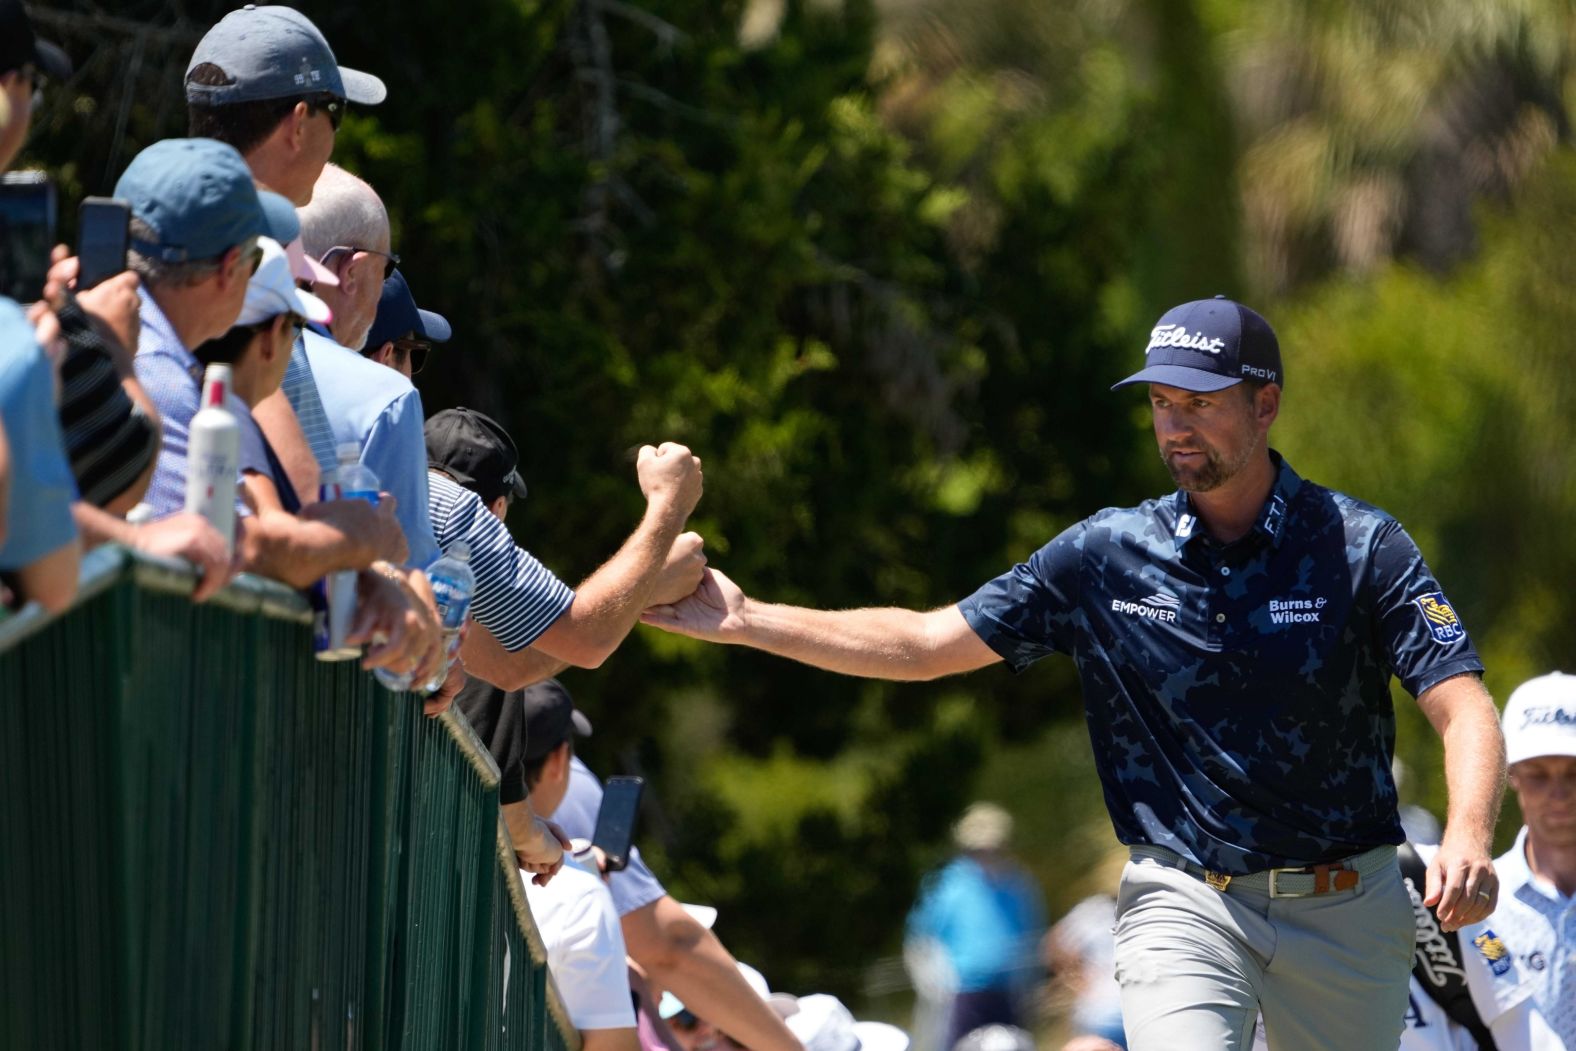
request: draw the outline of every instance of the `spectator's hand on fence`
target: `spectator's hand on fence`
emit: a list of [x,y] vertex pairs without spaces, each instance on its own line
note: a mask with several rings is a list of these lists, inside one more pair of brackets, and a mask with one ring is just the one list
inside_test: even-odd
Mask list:
[[399,674],[413,673],[418,682],[436,673],[442,638],[434,613],[398,567],[380,563],[358,574],[358,607],[346,641],[353,645],[367,643],[361,667],[367,670],[382,667]]
[[710,641],[722,641],[743,629],[746,598],[742,590],[717,569],[705,568],[700,584],[690,596],[672,604],[655,605],[644,611],[641,618],[644,623],[672,632]]
[[700,458],[693,455],[687,447],[676,443],[667,442],[657,447],[641,446],[637,460],[637,474],[641,489],[651,507],[687,519],[703,493],[703,477]]
[[238,570],[238,559],[227,553],[224,540],[211,523],[198,514],[182,512],[135,527],[131,543],[135,549],[153,555],[183,559],[193,564],[200,576],[192,597],[195,602],[206,601],[226,585]]
[[532,882],[539,886],[546,886],[555,874],[562,868],[565,850],[570,847],[569,839],[557,823],[533,815],[533,828],[523,836],[523,842],[516,842],[516,855],[522,869],[533,874]]
[[707,561],[703,550],[704,542],[701,536],[694,532],[684,532],[676,538],[669,552],[666,563],[657,578],[650,597],[650,605],[664,605],[677,602],[693,593],[701,580]]
[[357,560],[367,565],[381,559],[396,564],[402,564],[408,556],[407,540],[395,516],[397,501],[391,494],[381,492],[377,506],[361,499],[342,499],[312,503],[301,510],[300,517],[304,520],[321,521],[337,530],[358,545]]
[[450,665],[443,684],[424,700],[423,714],[429,717],[434,717],[440,715],[451,707],[457,694],[464,688],[467,678],[462,661],[457,656]]

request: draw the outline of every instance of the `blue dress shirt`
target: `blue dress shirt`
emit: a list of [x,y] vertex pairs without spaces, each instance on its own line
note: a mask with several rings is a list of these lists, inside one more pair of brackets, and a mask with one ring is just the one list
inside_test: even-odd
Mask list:
[[336,444],[353,442],[361,448],[361,462],[375,473],[383,490],[397,498],[396,516],[404,531],[410,551],[410,565],[423,568],[440,557],[429,513],[428,473],[423,409],[419,393],[398,371],[372,361],[310,328],[304,335],[307,355]]

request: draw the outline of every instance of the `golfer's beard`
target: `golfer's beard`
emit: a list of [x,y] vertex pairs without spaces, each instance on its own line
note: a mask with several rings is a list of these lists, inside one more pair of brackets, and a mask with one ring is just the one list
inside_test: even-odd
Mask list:
[[1226,462],[1215,448],[1205,446],[1200,449],[1204,454],[1203,464],[1179,465],[1171,459],[1168,450],[1161,450],[1162,460],[1179,489],[1190,492],[1207,492],[1218,488],[1242,470],[1252,456],[1253,447],[1249,444],[1234,462]]

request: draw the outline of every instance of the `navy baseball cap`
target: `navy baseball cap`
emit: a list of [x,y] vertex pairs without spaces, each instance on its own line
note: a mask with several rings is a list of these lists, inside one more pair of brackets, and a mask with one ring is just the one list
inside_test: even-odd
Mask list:
[[445,317],[434,312],[418,308],[402,274],[396,269],[384,282],[377,313],[363,346],[363,351],[379,348],[384,344],[404,337],[408,333],[414,333],[415,337],[437,343],[447,342],[453,333]]
[[[189,103],[211,106],[324,93],[359,104],[375,105],[387,98],[385,85],[377,76],[339,66],[323,35],[307,17],[290,7],[274,5],[260,6],[250,4],[225,16],[206,33],[194,51],[187,70],[186,96]],[[196,66],[207,63],[219,67],[231,81],[221,85],[206,85],[190,81]]]
[[1188,302],[1166,312],[1152,330],[1146,352],[1146,367],[1114,385],[1111,389],[1142,383],[1157,383],[1196,392],[1219,391],[1249,379],[1285,385],[1277,337],[1265,319],[1248,307],[1219,295],[1212,299]]
[[506,430],[490,417],[474,409],[460,407],[435,413],[424,425],[424,434],[430,466],[442,471],[489,503],[501,495],[511,494],[519,500],[527,495],[527,485],[518,473],[518,453],[516,445]]
[[133,238],[130,246],[143,256],[173,263],[211,259],[254,236],[267,236],[283,243],[300,234],[299,220],[291,203],[281,195],[257,188],[242,155],[231,146],[212,139],[165,139],[141,150],[115,184],[114,196],[128,201],[133,215],[153,229],[158,241],[152,242]]
[[568,692],[557,679],[548,679],[509,694],[506,703],[521,703],[524,712],[526,730],[525,761],[532,762],[545,756],[573,735],[588,736],[592,735],[592,727],[585,715],[575,708]]
[[8,73],[30,63],[55,80],[64,80],[70,77],[73,65],[64,51],[55,44],[37,39],[30,19],[19,0],[0,0],[0,73]]

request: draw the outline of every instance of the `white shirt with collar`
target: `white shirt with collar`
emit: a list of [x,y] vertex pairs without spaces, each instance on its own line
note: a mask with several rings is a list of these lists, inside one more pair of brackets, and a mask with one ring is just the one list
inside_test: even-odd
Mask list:
[[1542,1016],[1568,1049],[1576,1049],[1576,897],[1563,895],[1548,881],[1533,874],[1526,859],[1527,827],[1522,827],[1512,848],[1493,862],[1501,885],[1495,913],[1487,921],[1511,948]]

